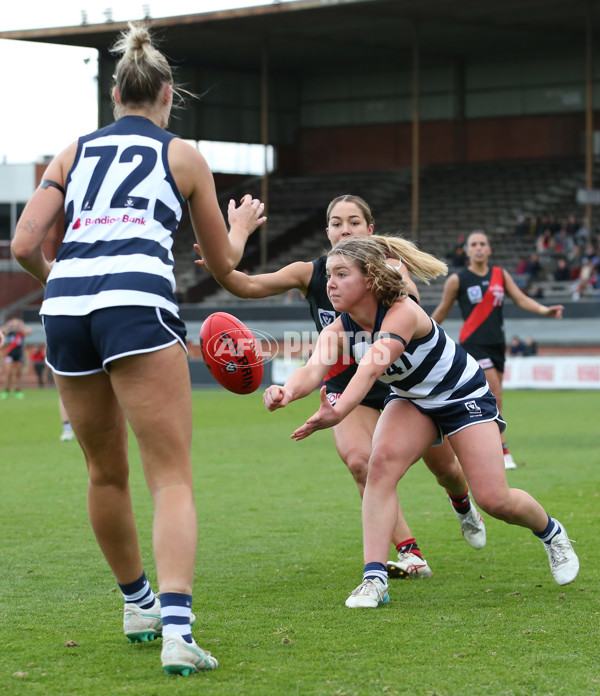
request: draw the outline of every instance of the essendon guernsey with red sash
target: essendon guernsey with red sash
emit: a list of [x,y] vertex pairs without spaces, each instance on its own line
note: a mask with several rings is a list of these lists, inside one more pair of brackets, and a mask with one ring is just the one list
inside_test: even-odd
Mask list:
[[495,266],[489,269],[487,274],[483,276],[478,275],[467,269],[463,269],[458,273],[459,285],[457,298],[464,322],[459,338],[461,344],[492,345],[504,345],[505,341],[503,322],[503,306],[505,290],[504,281],[504,275],[501,267]]

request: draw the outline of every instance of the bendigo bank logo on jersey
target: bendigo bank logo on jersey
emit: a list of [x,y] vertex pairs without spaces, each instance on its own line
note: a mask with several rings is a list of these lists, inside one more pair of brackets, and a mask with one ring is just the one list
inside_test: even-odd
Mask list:
[[141,226],[146,226],[146,219],[142,217],[135,217],[125,214],[121,216],[113,217],[107,215],[100,218],[78,218],[75,222],[72,227],[73,230],[79,229],[82,225],[86,227],[93,225],[111,225],[119,223],[140,225]]

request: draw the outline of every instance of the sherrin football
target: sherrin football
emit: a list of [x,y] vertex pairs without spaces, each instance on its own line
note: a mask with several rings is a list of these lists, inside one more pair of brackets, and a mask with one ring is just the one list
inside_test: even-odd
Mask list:
[[234,316],[225,312],[217,312],[210,315],[204,320],[200,332],[200,346],[205,363],[214,379],[229,391],[238,394],[251,394],[261,385],[264,370],[262,357],[255,336],[243,323]]

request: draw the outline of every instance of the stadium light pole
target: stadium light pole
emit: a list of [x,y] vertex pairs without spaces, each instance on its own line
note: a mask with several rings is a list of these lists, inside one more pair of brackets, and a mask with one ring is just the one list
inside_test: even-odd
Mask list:
[[[264,164],[264,169],[261,184],[261,199],[265,207],[265,213],[268,217],[268,190],[269,186],[268,173],[268,132],[269,128],[268,109],[269,105],[268,94],[268,43],[265,37],[262,47],[261,72],[261,136],[263,148]],[[268,256],[268,249],[267,226],[268,222],[264,222],[261,226],[260,231],[260,262],[262,266],[266,265]]]
[[[591,192],[593,188],[593,84],[592,17],[592,2],[588,2],[587,7],[585,38],[585,82],[586,104],[586,136],[585,140],[586,144],[585,152],[586,172],[586,187],[587,191]],[[586,204],[585,221],[585,225],[591,238],[592,236],[592,214],[593,208],[589,198]]]
[[420,76],[419,55],[420,51],[419,38],[419,28],[416,19],[412,24],[413,35],[412,66],[412,185],[412,212],[411,217],[412,223],[411,227],[413,241],[419,243],[419,204],[420,136],[420,113],[419,108],[420,86]]

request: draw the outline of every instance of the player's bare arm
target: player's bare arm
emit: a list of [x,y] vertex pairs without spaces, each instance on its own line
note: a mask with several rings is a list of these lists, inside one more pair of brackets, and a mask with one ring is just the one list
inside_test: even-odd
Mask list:
[[441,324],[449,315],[453,305],[457,298],[459,286],[459,279],[457,274],[453,274],[449,276],[444,285],[442,299],[431,315],[431,316],[437,323]]
[[[214,276],[221,286],[237,297],[257,299],[278,295],[293,289],[299,289],[305,296],[312,274],[313,264],[309,262],[294,262],[273,273],[251,275],[238,271],[234,271],[224,276]],[[201,266],[206,267],[202,258],[194,262]],[[200,248],[194,244],[195,251],[200,255]]]
[[45,285],[49,273],[52,267],[52,263],[45,259],[42,249],[43,240],[55,224],[64,206],[65,185],[67,174],[73,163],[75,155],[77,144],[73,143],[56,157],[50,164],[44,172],[41,183],[26,205],[19,219],[11,245],[12,252],[23,268]]
[[263,398],[266,407],[272,411],[285,406],[292,401],[303,398],[314,391],[324,379],[331,366],[336,363],[343,349],[343,327],[339,317],[329,326],[324,329],[319,336],[313,353],[305,365],[295,370],[283,386],[272,385],[265,390]]
[[516,284],[510,273],[504,270],[505,289],[506,293],[517,306],[525,311],[542,316],[559,319],[561,319],[564,308],[564,305],[556,305],[546,306],[538,302],[533,298],[526,295]]
[[389,310],[382,324],[380,336],[363,356],[357,370],[334,407],[329,404],[322,389],[320,409],[292,434],[292,438],[296,440],[304,439],[316,431],[328,428],[338,424],[359,405],[375,382],[402,354],[406,345],[415,334],[424,335],[430,330],[430,322],[428,316],[409,299],[395,303]]

